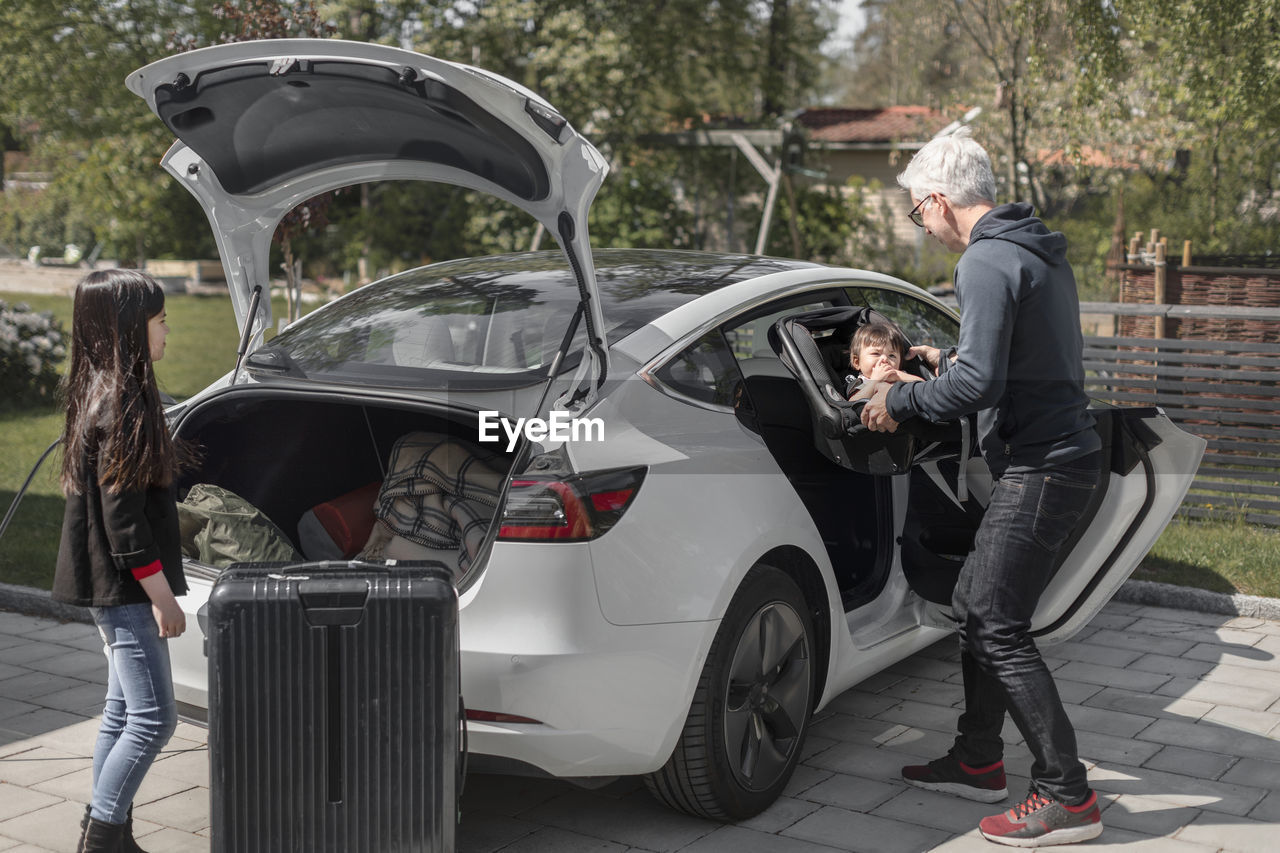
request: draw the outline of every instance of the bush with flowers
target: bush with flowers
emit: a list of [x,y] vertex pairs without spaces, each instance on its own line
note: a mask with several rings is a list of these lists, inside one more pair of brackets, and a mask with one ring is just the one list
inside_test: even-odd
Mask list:
[[11,305],[0,299],[0,409],[51,402],[55,397],[60,376],[59,367],[67,352],[66,334],[51,312],[36,312],[24,303]]

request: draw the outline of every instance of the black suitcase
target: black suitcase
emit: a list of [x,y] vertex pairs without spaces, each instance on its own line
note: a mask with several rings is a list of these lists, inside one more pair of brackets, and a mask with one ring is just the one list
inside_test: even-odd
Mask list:
[[225,570],[211,592],[208,615],[209,696],[212,845],[214,853],[453,851],[461,780],[458,605],[450,571],[439,563],[402,563],[393,566],[353,563],[243,564]]

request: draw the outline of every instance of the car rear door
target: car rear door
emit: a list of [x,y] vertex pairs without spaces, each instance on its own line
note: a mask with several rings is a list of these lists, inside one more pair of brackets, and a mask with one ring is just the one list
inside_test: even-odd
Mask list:
[[[1057,554],[1057,567],[1032,620],[1033,633],[1044,642],[1064,641],[1085,625],[1127,579],[1167,525],[1190,486],[1205,447],[1204,440],[1178,429],[1160,409],[1099,407],[1093,409],[1105,460],[1099,487],[1080,527]],[[950,628],[950,594],[989,501],[992,484],[988,467],[974,452],[972,430],[956,428],[949,434],[935,430],[918,433],[908,453],[895,457],[907,461],[891,474],[871,471],[897,479],[895,506],[899,567],[921,599],[913,604],[919,623]],[[869,284],[847,289],[852,305],[865,305],[898,324],[912,343],[944,347],[955,344],[959,319],[951,308],[915,287]],[[871,432],[841,439],[845,460],[830,451],[831,441],[816,431],[822,449],[838,464],[856,464],[872,455],[856,451],[859,440],[881,446],[886,437]]]

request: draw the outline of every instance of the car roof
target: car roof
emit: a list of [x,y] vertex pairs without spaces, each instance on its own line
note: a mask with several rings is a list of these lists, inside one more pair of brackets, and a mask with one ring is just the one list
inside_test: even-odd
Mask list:
[[[622,303],[645,296],[665,295],[680,304],[740,281],[787,270],[818,267],[813,263],[799,260],[739,254],[681,250],[600,248],[593,250],[592,255],[601,277],[602,297],[606,305]],[[406,271],[377,282],[373,286],[414,279],[466,276],[481,276],[487,281],[499,281],[506,276],[530,280],[526,286],[554,289],[571,283],[571,271],[560,254],[551,250],[503,254],[444,261]]]
[[[797,260],[727,253],[645,249],[596,249],[592,251],[603,313],[614,340],[696,299],[736,283],[781,272],[819,267],[813,263]],[[508,286],[542,293],[544,299],[572,293],[575,288],[571,270],[559,252],[543,251],[515,253],[445,261],[409,270],[368,285],[372,288],[392,290],[431,281],[449,280],[497,293]]]

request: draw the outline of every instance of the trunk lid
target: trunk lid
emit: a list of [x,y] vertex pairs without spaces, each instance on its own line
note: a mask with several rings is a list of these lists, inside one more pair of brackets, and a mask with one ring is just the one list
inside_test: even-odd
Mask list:
[[240,330],[250,348],[259,344],[270,321],[270,299],[253,299],[267,284],[270,243],[278,221],[301,202],[336,188],[377,180],[418,180],[464,186],[505,200],[534,217],[558,242],[574,272],[580,296],[579,311],[564,319],[566,327],[580,319],[586,325],[587,347],[575,381],[575,401],[588,404],[607,374],[607,348],[587,228],[587,212],[608,170],[604,157],[545,100],[514,82],[482,70],[387,46],[325,39],[281,39],[221,45],[168,57],[135,71],[126,81],[178,138],[161,163],[198,199],[213,228]]

